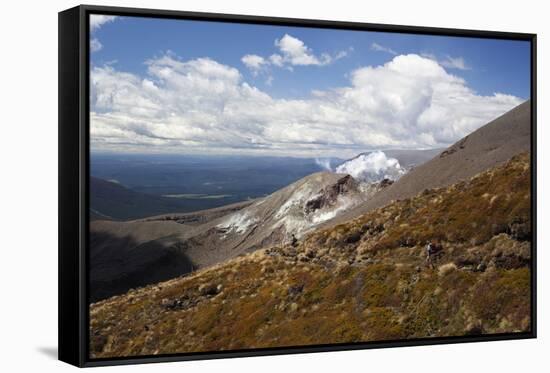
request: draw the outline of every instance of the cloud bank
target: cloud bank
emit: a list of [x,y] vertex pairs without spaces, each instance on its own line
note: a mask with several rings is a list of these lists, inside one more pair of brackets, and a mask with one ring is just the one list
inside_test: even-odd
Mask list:
[[[427,148],[447,146],[522,102],[520,98],[500,93],[484,96],[473,91],[464,80],[450,73],[437,61],[414,54],[396,56],[385,65],[361,67],[351,72],[348,85],[318,92],[305,99],[288,99],[274,98],[245,81],[239,70],[207,58],[201,58],[185,61],[169,54],[147,61],[148,74],[144,77],[118,70],[111,66],[93,67],[91,74],[91,123],[92,147],[97,150],[157,152],[265,154],[322,157],[349,157],[366,150],[394,148]],[[306,63],[313,61],[299,44],[294,44],[293,54],[295,62]],[[248,59],[251,66],[262,66],[261,62]]]

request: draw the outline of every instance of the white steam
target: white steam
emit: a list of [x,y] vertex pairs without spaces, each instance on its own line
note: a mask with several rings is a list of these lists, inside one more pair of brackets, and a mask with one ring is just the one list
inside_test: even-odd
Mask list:
[[362,154],[336,167],[335,172],[349,174],[357,180],[364,182],[376,182],[385,179],[395,180],[402,176],[406,171],[399,163],[397,159],[387,157],[385,153],[381,151],[376,151],[368,154]]
[[331,165],[330,159],[322,158],[316,158],[315,161],[316,164],[323,169],[327,171],[333,171]]

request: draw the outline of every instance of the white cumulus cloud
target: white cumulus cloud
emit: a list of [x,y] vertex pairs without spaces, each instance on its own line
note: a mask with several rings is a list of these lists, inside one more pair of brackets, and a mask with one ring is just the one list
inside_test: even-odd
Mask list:
[[[89,16],[90,30],[90,35],[99,29],[103,25],[107,23],[112,22],[118,17],[116,16],[112,16],[92,14]],[[99,51],[104,47],[97,37],[91,37],[90,42],[90,52],[93,53]]]
[[241,58],[242,63],[256,76],[268,63],[264,58],[258,55],[251,54],[247,54]]
[[118,17],[116,16],[101,15],[95,14],[91,14],[89,24],[90,22],[90,31],[91,33],[95,31],[105,24],[108,23],[112,22]]
[[147,61],[148,73],[142,76],[118,70],[113,66],[92,67],[91,76],[91,125],[92,145],[93,149],[137,151],[161,151],[211,153],[266,154],[323,157],[349,157],[366,150],[394,148],[426,148],[446,146],[521,103],[523,99],[506,94],[480,95],[470,88],[465,80],[450,73],[437,61],[414,54],[396,56],[384,65],[360,67],[350,73],[349,84],[318,92],[302,99],[275,98],[246,82],[238,70],[205,57],[184,61],[170,54]]
[[[301,40],[286,33],[284,36],[274,41],[274,45],[279,51],[265,58],[255,54],[249,54],[245,55],[241,58],[241,62],[250,70],[253,76],[256,76],[262,72],[269,72],[268,67],[273,66],[287,69],[293,72],[293,66],[311,66],[309,65],[321,66],[328,65],[336,61],[349,55],[349,53],[354,50],[351,47],[346,50],[339,51],[335,54],[331,54],[324,52],[319,55],[315,55],[312,50]],[[266,82],[269,86],[273,80],[272,76]]]
[[332,57],[325,53],[320,56],[314,55],[312,50],[304,44],[304,42],[299,39],[288,34],[286,34],[280,39],[275,40],[275,46],[279,48],[283,56],[283,60],[288,62],[293,65],[325,65],[332,62]]
[[282,67],[284,63],[284,60],[282,56],[278,54],[273,54],[269,57],[269,61],[274,65],[280,67]]

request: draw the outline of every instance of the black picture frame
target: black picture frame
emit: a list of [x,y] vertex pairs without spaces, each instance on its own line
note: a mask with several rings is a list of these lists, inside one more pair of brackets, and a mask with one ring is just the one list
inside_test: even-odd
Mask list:
[[[58,252],[59,270],[59,327],[59,360],[81,367],[239,357],[396,347],[536,338],[537,323],[536,306],[537,244],[536,199],[537,164],[536,155],[536,39],[536,34],[440,28],[319,20],[268,17],[115,7],[81,5],[59,13],[59,68],[58,72],[59,86],[59,242]],[[515,40],[529,41],[531,48],[531,183],[532,188],[531,211],[533,237],[531,263],[531,332],[521,333],[450,337],[326,345],[192,353],[156,356],[143,356],[102,359],[89,359],[88,265],[89,147],[89,31],[88,16],[95,13],[100,14],[239,23],[372,31]]]

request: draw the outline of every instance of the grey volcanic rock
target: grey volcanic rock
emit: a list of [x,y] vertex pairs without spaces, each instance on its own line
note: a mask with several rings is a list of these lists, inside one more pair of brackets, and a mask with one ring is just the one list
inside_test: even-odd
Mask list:
[[375,186],[365,188],[350,176],[328,172],[319,172],[308,176],[264,198],[256,200],[252,205],[195,228],[181,239],[188,242],[190,251],[196,252],[197,264],[202,267],[216,263],[238,255],[264,247],[290,241],[292,234],[299,238],[322,223],[331,219],[339,213],[360,203],[379,189]]
[[359,183],[355,180],[350,175],[346,175],[333,184],[326,187],[316,196],[307,201],[304,207],[304,213],[309,214],[320,209],[333,206],[337,202],[339,197],[357,191],[359,187]]
[[382,188],[376,185],[362,185],[348,175],[320,172],[310,175],[266,197],[213,209],[183,214],[167,214],[129,222],[119,222],[100,220],[93,221],[90,228],[91,248],[91,276],[92,300],[98,300],[113,295],[123,293],[134,287],[142,286],[186,274],[194,270],[216,264],[245,253],[264,247],[288,242],[294,234],[298,238],[339,213],[359,204]]

